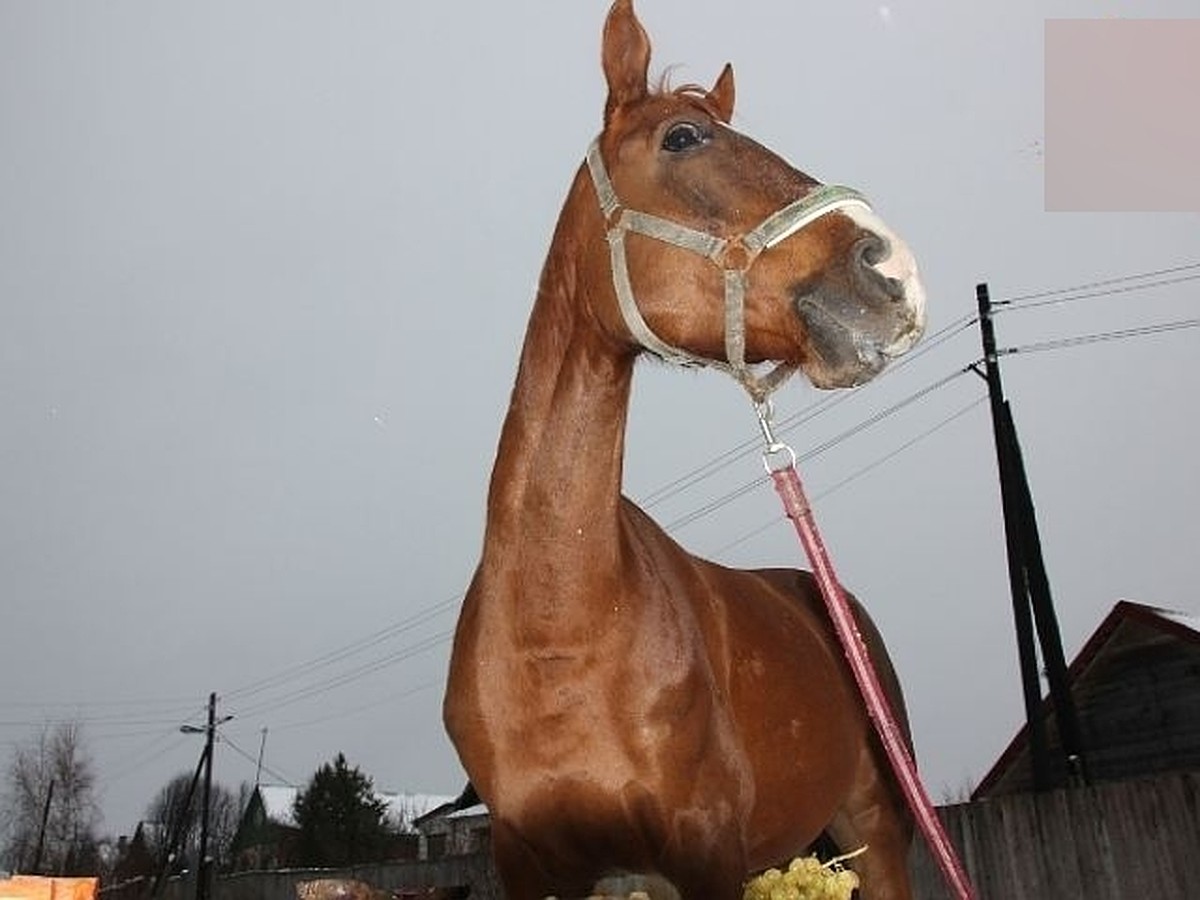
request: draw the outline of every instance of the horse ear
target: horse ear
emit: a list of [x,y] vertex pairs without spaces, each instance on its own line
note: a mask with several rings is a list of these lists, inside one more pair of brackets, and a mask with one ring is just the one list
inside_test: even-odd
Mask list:
[[722,121],[729,123],[732,117],[734,107],[735,93],[734,75],[732,66],[727,63],[708,95]]
[[646,33],[633,11],[632,0],[616,0],[610,10],[604,28],[602,54],[602,63],[609,90],[605,112],[606,126],[617,108],[644,98],[648,92],[647,76],[650,57],[650,43]]

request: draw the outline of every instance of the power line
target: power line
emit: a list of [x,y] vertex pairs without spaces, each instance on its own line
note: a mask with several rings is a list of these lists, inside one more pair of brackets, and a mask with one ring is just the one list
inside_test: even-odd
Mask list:
[[944,387],[971,370],[971,366],[965,366],[931,383],[858,423],[850,428],[803,453],[800,457],[800,461],[808,461],[875,425],[932,393]]
[[338,719],[347,718],[378,707],[391,704],[444,683],[443,679],[425,682],[388,695],[378,700],[358,706],[315,718],[298,722],[292,722],[272,727],[272,734],[291,730],[296,730]]
[[1114,341],[1192,328],[1200,326],[1200,317],[1150,325],[1075,336],[1000,349],[997,355],[1010,355],[1032,353],[1082,346],[1097,343]]
[[[638,500],[643,510],[648,510],[698,484],[730,465],[761,450],[761,438],[756,436],[742,442]],[[955,320],[924,340],[917,348],[890,365],[870,385],[876,385],[972,326],[978,320],[976,315],[967,315]],[[815,403],[780,420],[776,425],[776,434],[788,434],[842,403],[864,395],[859,391],[845,391],[828,395]]]
[[60,719],[16,720],[6,720],[0,721],[0,728],[25,728],[54,727],[68,725],[82,725],[93,726],[98,724],[119,727],[139,727],[156,726],[168,724],[168,720],[111,720],[80,717],[65,717]]
[[1006,312],[1023,311],[1087,299],[1092,299],[1111,296],[1194,281],[1200,281],[1200,274],[1195,274],[1141,284],[1128,285],[1102,290],[1046,299],[1010,307],[996,312]]
[[226,700],[249,697],[361,653],[368,649],[426,623],[456,607],[463,597],[462,593],[419,611],[351,643],[335,649],[315,658],[286,668],[272,675],[228,692],[223,695]]
[[295,787],[299,786],[300,782],[278,772],[264,762],[260,763],[258,757],[246,751],[239,746],[226,734],[221,733],[221,741],[238,755],[244,758],[268,775],[277,782],[289,786]]
[[[59,714],[35,719],[0,719],[0,727],[20,727],[24,728],[53,727],[66,724],[136,727],[167,725],[175,722],[193,708],[190,700],[180,698],[173,700],[133,700],[90,702],[86,703],[63,701],[10,701],[0,704],[0,708],[56,710]],[[90,709],[137,707],[137,713],[102,712],[98,713],[84,712]],[[161,711],[145,710],[146,706],[165,706],[169,707]]]
[[[811,499],[816,502],[838,491],[902,454],[902,453],[946,427],[974,409],[987,399],[986,395],[981,395],[973,401],[912,438],[830,486],[814,494]],[[777,516],[762,525],[713,551],[713,555],[720,555],[740,545],[764,532],[769,528],[777,526],[782,516]]]
[[[1022,308],[1030,308],[1046,304],[1026,302],[1037,300],[1090,291],[1115,285],[1185,272],[1191,272],[1200,269],[1199,262],[1089,282],[1068,287],[1051,289],[992,301],[993,308],[1023,304]],[[1047,303],[1061,302],[1123,293],[1127,290],[1138,290],[1144,287],[1156,287],[1200,278],[1200,273],[1179,278],[1166,280],[1146,285],[1136,285],[1129,288],[1095,292],[1073,297],[1065,297],[1062,301],[1048,299]]]
[[[143,769],[151,763],[171,753],[186,743],[190,743],[190,737],[179,734],[177,728],[161,735],[158,740],[151,742],[143,752],[128,760],[125,766],[101,780],[96,793],[102,796],[112,784],[130,775]],[[174,736],[174,741],[159,749],[158,745]]]
[[[924,387],[858,423],[826,441],[799,455],[798,461],[806,462],[875,425],[950,383],[971,369],[964,367]],[[680,516],[664,526],[665,531],[674,532],[706,516],[754,490],[767,481],[766,476],[760,476],[720,496],[687,514]]]
[[895,458],[915,445],[946,427],[973,410],[987,400],[986,395],[980,395],[976,399],[911,439],[903,443],[894,449],[812,496],[812,500],[816,501],[828,496],[845,487]]
[[[1188,319],[1179,321],[1061,339],[1002,350],[1001,353],[1038,352],[1100,342],[1167,332],[1200,325],[1200,319]],[[847,430],[814,447],[799,457],[799,461],[807,461],[878,423],[970,370],[974,366],[968,366],[931,384],[887,408],[861,421]],[[669,532],[673,532],[701,519],[754,490],[767,480],[761,476],[721,495],[704,505],[671,521],[664,528]],[[957,325],[955,334],[976,322],[977,317],[965,317],[960,323],[952,323],[944,332]],[[1200,275],[1190,277],[1200,279]]]
[[238,716],[245,717],[273,710],[296,703],[338,688],[410,658],[448,641],[453,636],[453,629],[437,633],[376,660],[369,661],[355,668],[326,680],[302,687],[271,700],[267,700],[238,711]]
[[117,700],[106,700],[82,702],[78,701],[22,700],[8,700],[0,701],[0,708],[8,707],[17,708],[61,708],[78,709],[88,707],[95,707],[99,708],[135,706],[139,707],[154,706],[168,706],[176,709],[183,706],[192,707],[193,698],[188,697],[179,697],[175,698],[152,698]]

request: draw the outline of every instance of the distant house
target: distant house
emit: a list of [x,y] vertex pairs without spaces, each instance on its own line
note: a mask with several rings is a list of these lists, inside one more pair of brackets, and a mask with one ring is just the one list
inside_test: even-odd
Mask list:
[[490,821],[487,808],[480,801],[472,786],[468,786],[458,797],[433,808],[413,822],[421,837],[420,855],[422,859],[436,860],[449,856],[459,856],[488,850],[490,846]]
[[[1068,683],[1078,714],[1089,781],[1100,783],[1171,772],[1200,771],[1200,618],[1126,601],[1117,603],[1068,667]],[[973,799],[1032,791],[1032,771],[1026,723],[973,792]],[[1065,786],[1070,782],[1061,757],[1059,732],[1052,704],[1047,698],[1040,707],[1053,757],[1053,787]]]
[[[234,871],[279,869],[298,864],[296,851],[299,834],[299,828],[294,815],[295,800],[300,791],[297,787],[278,785],[259,785],[252,793],[233,839],[231,852]],[[454,799],[443,795],[396,793],[376,791],[374,796],[387,806],[386,818],[395,835],[387,857],[391,859],[416,859],[420,851],[421,839],[414,822],[431,809],[441,806]]]
[[165,843],[166,828],[163,824],[140,821],[131,838],[121,837],[118,842],[116,862],[113,869],[112,880],[116,883],[123,883],[138,878],[157,876],[161,861],[160,854]]
[[293,811],[298,789],[290,786],[272,785],[259,785],[253,791],[241,818],[231,846],[232,865],[235,871],[250,870],[268,870],[288,867],[294,862],[299,830]]

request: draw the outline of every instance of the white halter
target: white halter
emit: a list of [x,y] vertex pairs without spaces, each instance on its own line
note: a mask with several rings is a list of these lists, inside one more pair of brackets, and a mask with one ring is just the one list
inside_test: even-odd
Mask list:
[[[604,166],[597,137],[588,150],[587,163],[606,223],[614,285],[624,320],[632,335],[643,347],[666,361],[685,366],[713,366],[731,375],[748,391],[755,403],[762,403],[796,368],[782,362],[761,378],[752,371],[745,361],[744,299],[749,268],[759,255],[823,215],[854,204],[871,209],[864,196],[849,187],[819,184],[798,200],[773,213],[751,231],[725,239],[649,214],[625,208],[620,203]],[[666,343],[653,332],[641,314],[633,294],[625,252],[625,235],[630,231],[703,255],[723,271],[725,291],[725,360],[706,359]]]

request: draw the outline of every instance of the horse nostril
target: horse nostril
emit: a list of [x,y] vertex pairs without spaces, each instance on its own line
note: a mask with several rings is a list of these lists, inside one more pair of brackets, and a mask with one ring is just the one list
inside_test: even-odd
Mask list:
[[881,236],[872,232],[868,232],[856,242],[853,251],[855,258],[869,267],[874,268],[888,259],[891,254],[891,248],[889,242]]
[[871,293],[881,291],[890,301],[899,301],[905,298],[904,284],[897,279],[885,275],[879,266],[891,257],[891,245],[885,238],[872,232],[867,232],[852,248],[852,269],[853,277],[861,286]]

